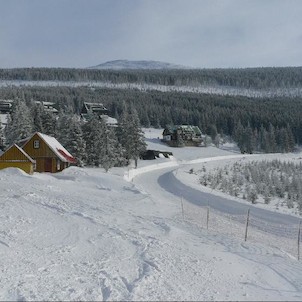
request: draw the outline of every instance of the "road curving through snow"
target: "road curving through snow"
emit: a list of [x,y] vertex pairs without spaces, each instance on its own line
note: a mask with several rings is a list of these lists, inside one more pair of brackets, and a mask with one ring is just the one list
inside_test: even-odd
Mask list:
[[146,185],[145,190],[148,190],[151,178],[155,178],[159,187],[156,191],[160,192],[159,188],[161,188],[177,197],[178,199],[182,197],[189,202],[199,206],[209,206],[214,209],[223,213],[234,215],[245,215],[250,208],[253,216],[268,223],[290,225],[294,225],[299,224],[300,218],[286,214],[274,212],[268,209],[259,208],[251,204],[242,203],[232,199],[232,197],[228,198],[219,196],[196,189],[183,183],[174,175],[173,171],[190,164],[191,165],[213,161],[220,161],[232,159],[249,158],[256,158],[264,155],[262,154],[237,154],[235,155],[226,155],[195,159],[186,161],[175,161],[151,165],[129,171],[128,177],[124,177],[129,181],[133,181],[134,177],[143,177],[144,181],[138,181],[142,185],[144,182]]

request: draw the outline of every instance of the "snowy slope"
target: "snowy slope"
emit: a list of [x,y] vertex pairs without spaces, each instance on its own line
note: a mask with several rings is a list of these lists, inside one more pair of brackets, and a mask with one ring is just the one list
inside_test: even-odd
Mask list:
[[180,65],[163,62],[158,61],[146,60],[137,61],[125,60],[115,60],[113,61],[109,61],[98,65],[93,67],[89,67],[89,69],[110,69],[114,70],[131,69],[183,69],[187,69],[189,68],[181,65]]
[[[154,161],[139,161],[140,167],[150,171],[137,181],[129,182],[123,179],[128,169],[114,168],[108,174],[98,168],[81,168],[71,167],[58,174],[35,174],[30,176],[16,169],[7,169],[0,171],[0,285],[0,300],[179,300],[302,300],[302,263],[281,249],[267,246],[265,242],[256,244],[205,229],[182,219],[180,203],[173,195],[159,188],[153,174],[160,174],[161,170],[152,170],[152,166],[171,162],[179,164],[186,160],[193,160],[194,149],[188,152],[183,148],[177,150],[173,159],[161,159]],[[203,149],[195,148],[195,157],[205,157],[216,148]],[[164,149],[165,145],[157,144],[154,133],[148,132],[147,138],[149,143]],[[231,154],[231,152],[216,149],[216,155]]]

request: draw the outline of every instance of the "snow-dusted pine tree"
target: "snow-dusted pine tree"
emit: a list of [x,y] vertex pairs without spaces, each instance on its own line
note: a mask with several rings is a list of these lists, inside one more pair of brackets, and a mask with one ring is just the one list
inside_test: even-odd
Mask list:
[[1,150],[3,151],[5,147],[4,141],[5,141],[3,128],[1,122],[0,123],[0,150]]
[[28,137],[32,134],[33,130],[33,122],[30,113],[29,109],[26,104],[23,100],[18,99],[14,101],[11,114],[7,122],[7,126],[5,128],[5,133],[6,141],[8,146],[18,141]]
[[57,120],[56,122],[56,117],[52,112],[44,111],[44,115],[43,113],[42,118],[43,124],[42,122],[43,132],[46,134],[52,136],[56,136],[56,126]]
[[122,114],[120,125],[119,134],[119,139],[122,145],[125,150],[125,155],[128,160],[133,159],[135,162],[135,167],[137,167],[137,163],[140,153],[146,150],[146,145],[143,132],[141,128],[139,119],[138,114],[135,108],[131,107],[130,106],[130,110],[129,114],[126,109]]
[[83,125],[83,133],[86,145],[86,149],[87,157],[86,161],[88,165],[94,165],[98,167],[100,164],[101,158],[100,160],[102,145],[102,138],[104,131],[99,119],[97,116],[93,115],[88,122]]
[[65,148],[68,143],[68,134],[70,127],[69,121],[70,117],[71,116],[66,114],[61,110],[59,113],[59,115],[56,121],[56,136],[55,136],[61,144],[62,144]]
[[71,116],[69,116],[65,121],[68,126],[67,131],[65,131],[64,147],[75,157],[79,166],[83,166],[87,156],[86,151],[86,145],[85,141],[83,137],[83,133],[81,125],[81,122],[79,117],[75,115]]
[[42,104],[38,104],[34,103],[33,104],[31,108],[31,112],[33,119],[33,123],[34,129],[32,129],[36,132],[39,132],[44,133],[43,124],[43,122],[44,108]]
[[99,122],[103,125],[101,125],[104,130],[104,131],[101,142],[101,146],[100,163],[102,167],[106,170],[106,172],[112,167],[123,164],[123,154],[121,146],[119,142],[118,141],[113,128],[112,127],[108,127],[104,121],[103,120]]

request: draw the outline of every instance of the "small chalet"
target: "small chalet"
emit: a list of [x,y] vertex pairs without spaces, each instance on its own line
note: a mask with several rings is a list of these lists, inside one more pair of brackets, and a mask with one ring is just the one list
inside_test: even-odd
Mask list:
[[9,167],[16,167],[21,169],[30,174],[34,171],[39,172],[47,172],[56,173],[72,165],[76,164],[76,159],[53,137],[37,132],[32,137],[23,140],[16,145],[14,145],[4,152],[0,157],[0,170]]
[[33,174],[36,162],[23,150],[18,146],[14,144],[0,156],[0,169],[11,167],[19,168],[29,174]]
[[31,137],[27,140],[22,142],[22,149],[32,158],[36,161],[36,167],[35,171],[40,172],[49,172],[53,173],[61,171],[71,165],[76,163],[76,159],[53,137],[37,132]]
[[186,125],[175,125],[173,126],[168,126],[164,129],[163,133],[163,137],[162,141],[167,143],[168,145],[173,147],[192,146],[199,146],[202,142],[201,132],[198,126]]

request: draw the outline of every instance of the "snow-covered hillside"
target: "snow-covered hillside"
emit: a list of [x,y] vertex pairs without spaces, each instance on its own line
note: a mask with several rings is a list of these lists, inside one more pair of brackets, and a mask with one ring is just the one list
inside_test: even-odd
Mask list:
[[181,65],[180,65],[157,61],[147,60],[134,61],[128,60],[112,60],[114,61],[109,61],[98,65],[93,67],[88,67],[91,69],[109,69],[113,70],[132,69],[140,69],[144,70],[149,69],[187,69],[189,68]]
[[[150,148],[161,150],[171,150],[174,155],[171,159],[162,158],[152,161],[140,161],[136,177],[131,178],[129,169],[115,168],[106,173],[101,169],[71,167],[58,174],[35,174],[30,176],[16,169],[0,170],[0,285],[0,300],[157,300],[298,300],[302,300],[302,263],[279,247],[269,246],[264,242],[251,242],[202,227],[183,218],[180,200],[157,185],[156,176],[199,158],[230,155],[234,153],[213,147],[203,148],[183,148],[171,149],[158,141],[161,131],[146,131],[146,139]],[[160,164],[166,165],[162,171]]]

